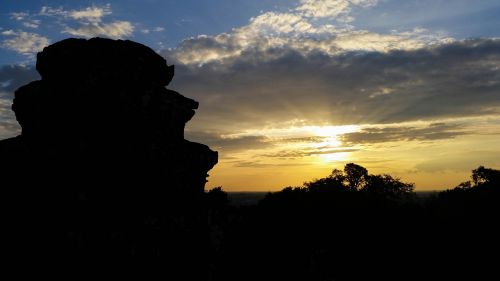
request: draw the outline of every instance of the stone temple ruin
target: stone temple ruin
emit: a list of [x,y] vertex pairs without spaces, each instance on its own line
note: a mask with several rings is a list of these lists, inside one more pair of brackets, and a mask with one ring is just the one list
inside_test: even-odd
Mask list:
[[[94,38],[89,40],[81,39],[67,39],[51,45],[38,54],[36,67],[42,78],[19,88],[15,94],[13,109],[22,128],[20,136],[0,142],[0,146],[3,164],[18,169],[48,170],[51,174],[71,173],[82,173],[82,178],[97,173],[103,173],[108,180],[116,172],[115,179],[131,177],[125,182],[130,184],[130,180],[137,180],[141,183],[159,180],[166,189],[188,192],[203,192],[207,173],[217,162],[217,154],[204,145],[187,141],[184,137],[184,126],[194,115],[199,103],[165,87],[173,79],[174,67],[167,65],[165,60],[148,47],[131,41],[126,41]],[[9,165],[16,162],[20,162],[18,166]]]
[[[12,213],[10,229],[15,229],[14,238],[23,247],[36,247],[47,243],[45,238],[54,242],[50,247],[52,252],[59,247],[62,252],[79,247],[79,254],[97,249],[102,255],[107,249],[114,254],[151,255],[167,243],[170,252],[175,252],[175,244],[163,241],[168,237],[189,237],[189,231],[182,231],[198,214],[194,211],[185,211],[198,204],[194,198],[203,194],[208,171],[218,162],[218,154],[205,145],[184,140],[184,126],[194,115],[199,103],[174,91],[165,88],[174,77],[174,66],[168,66],[165,59],[146,46],[130,41],[95,38],[91,39],[67,39],[48,46],[37,55],[36,67],[42,78],[21,87],[16,91],[12,108],[22,128],[20,136],[0,141],[0,173],[2,178],[3,196]],[[161,239],[154,232],[174,228]],[[190,243],[183,246],[182,253],[188,253]],[[64,244],[69,238],[71,247]]]

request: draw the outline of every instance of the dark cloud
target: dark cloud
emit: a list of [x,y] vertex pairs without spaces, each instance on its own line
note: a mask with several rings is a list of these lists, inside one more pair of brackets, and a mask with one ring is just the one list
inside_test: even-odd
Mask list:
[[320,155],[340,153],[358,151],[358,149],[350,148],[341,148],[339,149],[330,149],[326,150],[318,149],[286,150],[278,151],[280,152],[262,154],[261,156],[275,158],[282,158],[291,159],[304,157],[316,155]]
[[[435,120],[441,118],[500,114],[500,40],[477,39],[424,48],[412,51],[392,51],[387,53],[371,52],[353,52],[333,56],[320,52],[313,52],[306,55],[287,47],[247,50],[235,58],[198,66],[177,64],[176,74],[172,86],[186,95],[200,101],[201,106],[193,126],[213,128],[221,127],[230,130],[295,119],[328,122],[332,124],[369,124],[392,123],[417,120]],[[175,57],[173,52],[165,52],[166,57]]]
[[469,134],[470,132],[461,127],[461,125],[457,124],[434,123],[424,128],[412,127],[396,127],[374,128],[366,128],[359,132],[348,133],[341,136],[342,141],[350,144],[369,143],[377,143],[399,141],[427,141],[454,138],[461,135]]
[[39,75],[34,67],[23,66],[19,65],[5,65],[0,68],[0,89],[4,96],[0,96],[0,98],[11,98],[14,91],[21,86],[35,80],[41,79]]
[[301,166],[305,164],[297,163],[263,163],[260,161],[236,161],[233,165],[234,167],[243,168],[259,168],[280,167],[284,167]]
[[207,132],[193,131],[186,131],[186,138],[193,141],[198,141],[203,143],[209,146],[213,149],[217,150],[221,150],[224,152],[233,152],[243,150],[260,149],[269,147],[273,145],[273,144],[269,142],[267,138],[263,136],[250,136],[226,137],[222,137],[220,133]]
[[12,100],[14,96],[14,91],[19,87],[31,81],[39,79],[39,76],[34,67],[27,67],[19,65],[7,65],[0,67],[0,139],[16,136],[20,132],[20,128],[11,109]]
[[311,136],[307,137],[303,137],[287,138],[278,139],[273,141],[273,142],[278,144],[283,143],[319,143],[325,141],[326,138],[327,140],[327,137],[317,136]]

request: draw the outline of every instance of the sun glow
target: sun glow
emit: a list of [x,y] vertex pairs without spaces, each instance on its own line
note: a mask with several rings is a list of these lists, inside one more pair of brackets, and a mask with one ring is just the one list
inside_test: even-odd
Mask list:
[[340,161],[344,161],[348,159],[350,153],[348,152],[337,152],[339,153],[322,154],[318,157],[320,158],[322,162],[330,163],[331,162]]
[[[253,161],[258,161],[260,165],[275,165],[282,164],[284,160],[289,166],[291,162],[316,164],[314,166],[321,166],[330,165],[335,162],[348,160],[352,151],[357,150],[352,147],[346,147],[342,140],[342,135],[359,131],[361,127],[353,125],[341,126],[334,126],[330,125],[320,126],[276,126],[276,123],[274,127],[248,130],[239,134],[221,136],[224,139],[241,139],[247,137],[257,137],[260,141],[268,146],[255,149],[253,153],[259,149],[259,152],[262,158]],[[248,154],[241,155],[244,157]]]
[[344,161],[348,159],[350,153],[341,151],[337,152],[331,150],[334,149],[341,149],[343,144],[339,137],[344,134],[349,133],[355,132],[359,130],[359,126],[350,125],[352,126],[311,126],[306,128],[315,136],[323,138],[322,140],[313,144],[313,147],[317,148],[321,152],[325,153],[318,153],[318,160],[322,163],[329,163],[337,161]]
[[307,126],[303,128],[313,133],[315,136],[326,137],[332,137],[348,133],[351,133],[359,130],[359,126],[353,125],[348,125],[344,126]]

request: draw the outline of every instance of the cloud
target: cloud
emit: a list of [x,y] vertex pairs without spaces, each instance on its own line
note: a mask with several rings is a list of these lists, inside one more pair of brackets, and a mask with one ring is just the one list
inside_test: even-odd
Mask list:
[[11,30],[6,30],[1,32],[1,34],[7,36],[16,35],[16,32],[14,30],[10,29]]
[[[421,120],[437,120],[454,117],[492,115],[500,115],[500,40],[476,39],[429,46],[414,50],[402,50],[385,52],[351,52],[335,55],[317,51],[305,54],[289,46],[266,49],[252,48],[230,59],[197,65],[186,65],[176,60],[175,49],[165,53],[168,60],[177,64],[176,75],[171,85],[186,95],[200,101],[201,107],[193,122],[204,125],[206,130],[217,130],[221,127],[230,130],[251,126],[258,127],[270,123],[296,119],[335,125],[366,124],[385,124]],[[195,41],[216,50],[222,48],[215,39],[206,37],[206,42]],[[229,54],[237,51],[229,48],[224,50]],[[206,49],[200,48],[200,56]]]
[[81,10],[73,10],[67,13],[70,18],[77,20],[82,20],[86,22],[94,23],[98,23],[102,21],[102,19],[104,16],[112,14],[111,7],[110,3],[106,5],[101,7],[95,6],[87,7]]
[[63,31],[63,33],[67,33],[72,35],[84,37],[89,38],[99,36],[104,36],[115,39],[122,38],[128,36],[132,34],[134,30],[134,26],[130,22],[126,21],[116,21],[107,24],[97,23],[89,23],[83,24],[77,28],[66,27]]
[[463,135],[470,134],[471,132],[465,129],[459,124],[433,123],[423,127],[410,127],[406,126],[386,127],[376,127],[366,128],[358,132],[348,133],[341,136],[341,140],[346,143],[353,145],[354,144],[368,144],[401,141],[430,141],[447,139],[451,139]]
[[41,20],[35,19],[32,18],[34,17],[27,12],[13,12],[9,14],[11,19],[21,22],[24,27],[35,29],[38,28],[41,23]]
[[308,136],[306,137],[299,137],[285,138],[274,140],[275,143],[283,144],[290,143],[319,143],[324,142],[327,137],[319,136]]
[[104,19],[107,16],[112,14],[111,4],[107,4],[102,6],[98,6],[94,5],[76,10],[66,10],[62,7],[55,8],[48,6],[43,6],[39,13],[40,16],[55,17],[59,19],[63,27],[62,33],[66,33],[71,35],[89,38],[91,37],[102,36],[117,39],[127,37],[133,34],[135,27],[130,21],[116,20],[118,21],[105,22]]
[[107,4],[102,6],[98,6],[94,5],[77,10],[66,10],[62,7],[58,7],[42,6],[38,14],[38,15],[42,16],[53,17],[57,17],[65,19],[69,19],[78,20],[85,22],[89,22],[96,23],[101,22],[103,17],[107,16],[112,14],[111,4]]
[[315,149],[293,150],[284,150],[277,152],[262,154],[263,157],[276,158],[292,159],[299,158],[316,155],[334,154],[339,153],[353,152],[358,151],[358,149],[352,148],[336,148],[334,149]]
[[29,67],[18,65],[6,65],[1,67],[0,68],[0,139],[11,137],[20,134],[20,127],[15,118],[14,112],[11,109],[12,101],[15,89],[33,80],[39,79],[39,76],[34,67]]
[[261,161],[246,161],[242,160],[244,161],[232,161],[233,166],[239,168],[260,168],[281,167],[286,167],[301,166],[305,164],[300,163],[264,163]]
[[28,16],[29,18],[29,13],[25,12],[13,12],[8,15],[10,15],[10,19],[15,19],[13,20],[21,21],[27,18]]
[[144,34],[149,34],[151,32],[162,32],[166,29],[165,28],[157,26],[158,27],[156,27],[152,29],[148,28],[144,28],[139,31]]
[[[108,4],[100,6],[92,5],[92,6],[74,10],[66,10],[62,7],[57,7],[43,6],[38,13],[34,14],[27,12],[14,12],[9,14],[10,19],[20,22],[24,27],[33,29],[38,28],[42,21],[39,17],[51,17],[57,19],[56,23],[62,26],[62,32],[70,35],[89,38],[99,36],[117,39],[127,37],[133,34],[134,30],[134,25],[128,21],[117,20],[109,22],[104,21],[105,17],[112,14],[111,5]],[[48,38],[39,34],[22,30],[4,30],[0,34],[7,37],[1,42],[0,46],[5,48],[27,56],[33,58],[34,54],[40,51],[50,43]]]
[[[415,50],[429,46],[453,42],[450,38],[437,34],[427,34],[425,29],[417,29],[407,32],[384,34],[371,32],[364,30],[342,29],[329,25],[315,27],[294,16],[289,16],[287,21],[282,20],[287,18],[280,15],[271,15],[267,13],[252,20],[251,24],[236,30],[232,33],[225,33],[212,37],[204,35],[184,40],[177,49],[169,51],[170,55],[183,64],[202,64],[217,61],[225,63],[229,60],[237,58],[245,53],[258,51],[264,54],[268,51],[273,51],[275,56],[281,50],[292,50],[304,55],[313,54],[319,52],[332,56],[340,55],[351,52],[381,52],[385,53],[397,50]],[[276,23],[268,18],[280,18]],[[261,17],[267,17],[261,22]]]
[[211,132],[195,131],[186,131],[186,139],[195,141],[199,141],[209,146],[213,149],[219,150],[223,150],[225,152],[233,152],[250,150],[255,149],[262,149],[267,148],[273,145],[265,136],[259,135],[231,136],[226,136],[220,133]]
[[[20,130],[19,126],[11,109],[11,102],[5,99],[0,98],[0,140],[3,139],[15,136],[15,135],[19,134]],[[0,92],[0,95],[2,95],[2,92]]]
[[50,43],[49,39],[45,37],[38,34],[29,32],[8,30],[1,33],[9,38],[3,40],[1,46],[7,49],[12,50],[23,55],[32,56],[36,53],[41,51],[46,46]]
[[303,16],[315,18],[330,18],[339,19],[340,21],[349,22],[355,20],[349,15],[353,6],[369,7],[377,4],[378,0],[300,0],[301,5],[296,8],[296,11],[299,11]]
[[287,12],[267,12],[250,19],[247,25],[234,29],[230,32],[211,36],[202,35],[184,40],[179,47],[168,53],[183,64],[202,64],[217,61],[224,61],[236,58],[247,52],[260,51],[262,55],[267,50],[291,49],[305,55],[317,52],[321,52],[330,55],[338,55],[343,53],[356,51],[381,52],[387,52],[395,50],[413,50],[435,44],[449,43],[453,40],[444,34],[433,32],[418,27],[407,31],[392,31],[385,34],[359,29],[347,22],[353,22],[354,18],[351,13],[354,7],[364,8],[376,5],[378,1],[372,0],[303,0],[299,6]]
[[30,20],[32,21],[24,22],[23,21],[23,26],[30,28],[36,29],[37,28],[38,28],[41,22],[40,20]]
[[5,65],[0,67],[0,91],[4,94],[0,96],[0,98],[6,98],[10,99],[13,98],[13,92],[19,87],[25,84],[34,80],[41,79],[38,73],[34,67],[31,67],[19,65]]
[[49,6],[42,6],[39,13],[37,13],[41,16],[56,17],[56,16],[67,17],[69,12],[65,10],[61,7],[54,8]]

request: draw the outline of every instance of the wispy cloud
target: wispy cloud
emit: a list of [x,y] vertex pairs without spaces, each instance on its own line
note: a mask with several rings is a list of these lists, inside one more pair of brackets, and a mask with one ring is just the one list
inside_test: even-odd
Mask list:
[[233,152],[250,150],[255,149],[262,149],[267,148],[273,145],[267,137],[262,135],[252,135],[232,136],[228,136],[218,132],[189,131],[189,129],[186,133],[186,138],[191,140],[198,141],[202,141],[209,146],[214,149],[218,150],[222,150],[225,152]]
[[44,16],[53,17],[68,18],[76,20],[80,20],[86,22],[92,22],[96,23],[101,22],[103,17],[112,14],[111,4],[107,4],[102,6],[96,6],[94,5],[80,9],[76,10],[67,10],[62,7],[41,6],[42,7],[37,15]]
[[299,5],[296,9],[296,11],[300,12],[303,16],[313,18],[330,18],[345,22],[350,22],[354,20],[354,19],[350,14],[353,5],[354,6],[369,7],[377,4],[378,0],[301,0]]
[[7,49],[12,50],[20,54],[26,55],[31,57],[38,52],[40,52],[46,46],[50,43],[48,38],[38,34],[30,32],[20,31],[7,30],[0,33],[8,38],[4,39],[1,45],[2,47]]
[[360,130],[362,131],[345,134],[341,136],[342,141],[352,145],[355,144],[369,144],[389,142],[408,141],[425,141],[448,140],[460,136],[472,133],[469,128],[465,128],[460,124],[432,123],[421,127],[400,125],[380,127],[373,126]]
[[262,154],[263,157],[277,158],[292,159],[306,157],[316,155],[334,154],[339,153],[354,152],[359,150],[355,148],[336,148],[334,149],[314,149],[292,150],[282,150],[277,152],[271,153]]
[[9,29],[0,31],[0,36],[4,38],[0,43],[0,47],[13,51],[26,56],[30,59],[32,59],[36,53],[40,51],[50,43],[50,39],[35,32],[21,30],[28,27],[30,30],[37,29],[40,25],[42,20],[34,18],[37,16],[31,14],[28,12],[13,12],[9,14],[9,18],[14,21],[18,22],[23,26],[19,29]]
[[73,10],[68,12],[68,16],[76,20],[81,20],[87,22],[93,23],[97,23],[101,22],[103,17],[112,14],[111,7],[110,3],[106,5],[101,7],[95,6],[87,7],[81,10]]
[[55,17],[59,19],[63,27],[62,32],[76,36],[84,37],[88,38],[97,36],[101,36],[118,39],[119,38],[127,37],[133,34],[135,27],[131,21],[118,20],[107,22],[105,21],[105,17],[112,14],[112,9],[110,3],[102,6],[97,6],[95,5],[76,10],[66,10],[62,7],[57,7],[43,6],[39,13],[40,16]]
[[152,32],[162,32],[166,29],[163,27],[157,26],[152,29],[148,28],[144,28],[139,31],[144,34],[148,34]]
[[9,14],[11,19],[16,21],[21,22],[24,27],[35,29],[38,28],[41,23],[41,20],[32,18],[34,16],[27,12],[13,12]]
[[117,39],[122,38],[129,35],[133,33],[134,27],[130,22],[126,21],[113,21],[115,22],[105,24],[95,23],[89,23],[83,24],[77,28],[65,27],[62,33],[67,33],[72,35],[89,38],[99,36],[104,36]]
[[[30,59],[34,58],[34,54],[40,51],[51,42],[47,37],[35,32],[28,31],[25,29],[37,29],[42,23],[42,19],[47,17],[55,19],[54,24],[59,25],[62,33],[88,38],[98,36],[113,38],[117,39],[127,37],[133,34],[135,27],[130,21],[118,20],[106,21],[106,17],[112,14],[111,4],[109,4],[99,6],[95,5],[78,9],[67,10],[63,7],[57,7],[43,6],[38,12],[34,13],[26,11],[9,13],[10,19],[21,24],[16,28],[4,30],[0,33],[3,38],[0,44],[1,47],[25,55]],[[159,30],[156,27],[155,31]]]

